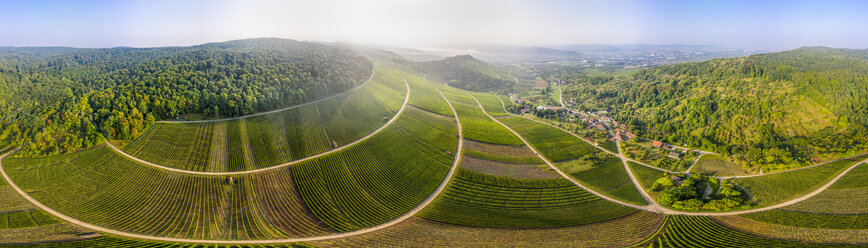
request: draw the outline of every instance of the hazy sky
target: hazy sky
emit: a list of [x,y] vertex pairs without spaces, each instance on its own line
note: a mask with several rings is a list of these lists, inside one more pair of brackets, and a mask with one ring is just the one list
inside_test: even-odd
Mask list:
[[791,48],[809,45],[857,48],[868,48],[868,1],[706,1],[702,0],[682,1],[590,1],[434,0],[355,1],[329,0],[287,1],[159,0],[131,1],[0,1],[0,46],[64,46],[87,47],[191,45],[208,42],[257,37],[278,37],[302,40],[332,41],[416,47],[462,43],[493,43],[525,45],[572,44],[707,44],[741,48]]

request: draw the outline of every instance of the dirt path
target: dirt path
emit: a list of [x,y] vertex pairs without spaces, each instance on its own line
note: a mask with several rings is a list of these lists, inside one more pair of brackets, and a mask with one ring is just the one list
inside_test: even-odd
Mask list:
[[227,172],[209,172],[185,170],[161,165],[140,159],[125,152],[112,145],[110,142],[105,142],[106,146],[114,150],[118,153],[126,157],[146,165],[174,172],[198,175],[238,175],[254,173],[276,169],[303,162],[314,159],[336,152],[340,151],[367,140],[382,131],[395,121],[403,112],[408,105],[410,94],[410,87],[408,82],[404,78],[404,82],[406,89],[406,94],[401,107],[392,119],[391,119],[382,126],[374,131],[359,139],[352,142],[325,152],[293,161],[264,168],[243,171]]
[[[458,141],[457,151],[455,155],[454,161],[448,173],[436,190],[418,206],[400,217],[377,226],[350,232],[328,235],[312,237],[282,239],[260,240],[203,240],[150,236],[131,233],[106,228],[86,223],[60,213],[40,203],[28,195],[14,183],[5,171],[2,165],[2,159],[18,150],[17,149],[0,156],[0,172],[4,178],[14,190],[27,200],[39,208],[61,219],[76,225],[99,232],[111,234],[125,237],[149,240],[171,242],[179,242],[213,244],[260,244],[283,243],[301,242],[325,240],[341,238],[364,234],[380,230],[389,227],[405,220],[413,216],[429,205],[436,198],[443,192],[453,176],[458,167],[460,162],[461,152],[463,148],[463,130],[456,111],[444,94],[437,89],[440,94],[450,107],[454,113],[458,132]],[[409,85],[404,77],[399,73],[408,88],[408,92],[407,96],[409,97]]]
[[644,206],[636,205],[624,202],[610,197],[598,192],[594,191],[578,182],[558,168],[549,160],[540,154],[525,138],[515,131],[495,118],[492,117],[484,108],[475,96],[467,94],[469,96],[473,97],[486,116],[490,119],[496,122],[511,132],[517,137],[541,159],[551,168],[555,170],[560,175],[574,184],[599,197],[614,203],[625,206],[637,209],[654,212],[659,212],[654,206],[654,201],[647,201],[652,205]]
[[313,104],[327,100],[333,98],[348,94],[365,86],[370,82],[375,74],[375,69],[372,69],[371,75],[367,81],[360,85],[341,93],[334,95],[325,97],[317,100],[279,109],[263,112],[236,117],[220,119],[211,120],[189,121],[157,121],[157,123],[194,123],[213,122],[233,120],[269,114],[291,109],[302,107],[308,105]]
[[[559,127],[540,121],[510,113],[511,115],[523,118],[556,128],[568,133],[605,152],[616,156],[620,158],[626,169],[631,180],[646,200],[654,203],[650,206],[643,206],[639,209],[667,214],[678,215],[707,216],[717,216],[736,215],[759,212],[788,206],[805,200],[820,193],[829,187],[857,166],[864,163],[868,164],[868,159],[850,166],[848,169],[839,174],[825,185],[812,192],[802,196],[776,205],[760,208],[737,211],[721,212],[687,212],[670,209],[663,207],[654,201],[637,180],[627,164],[628,161],[661,171],[666,171],[672,173],[680,173],[651,166],[644,163],[627,158],[621,153],[620,144],[618,147],[618,154],[610,152],[583,139],[579,136]],[[819,166],[848,158],[843,158],[837,160],[831,161],[821,164],[795,169],[796,170]],[[760,176],[762,175],[751,175],[747,176],[723,177],[721,178],[738,178]],[[789,172],[793,170],[764,174],[766,175]],[[850,158],[857,157],[865,154],[863,154],[847,157]],[[505,111],[505,103],[501,100],[502,105]],[[599,193],[589,190],[588,191],[598,195]]]
[[702,156],[706,155],[706,153],[700,153],[700,154],[695,160],[684,172],[686,173],[690,173],[690,172],[700,160]]

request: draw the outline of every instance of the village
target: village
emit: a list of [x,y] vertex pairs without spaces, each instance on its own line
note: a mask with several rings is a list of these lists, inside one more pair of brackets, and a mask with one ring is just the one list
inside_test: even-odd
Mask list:
[[[511,110],[518,114],[533,114],[541,118],[552,119],[569,123],[574,123],[581,126],[588,131],[597,131],[606,134],[606,141],[614,143],[630,141],[637,143],[649,141],[652,147],[668,150],[667,157],[680,160],[684,153],[693,152],[698,152],[698,150],[692,150],[675,146],[656,140],[649,140],[638,136],[629,130],[625,123],[620,123],[608,115],[610,110],[588,111],[584,111],[571,107],[576,106],[575,100],[563,101],[564,106],[546,105],[535,106],[530,102],[522,99],[510,93],[509,96],[517,106]],[[586,140],[593,142],[596,146],[601,143],[589,136],[589,132],[575,132],[583,135]],[[561,81],[556,84],[565,84],[566,82]]]

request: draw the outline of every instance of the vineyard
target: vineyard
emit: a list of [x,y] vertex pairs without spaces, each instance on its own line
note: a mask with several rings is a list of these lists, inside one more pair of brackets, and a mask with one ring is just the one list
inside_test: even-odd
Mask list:
[[394,124],[373,138],[342,152],[331,154],[290,167],[234,177],[230,183],[225,176],[206,176],[173,173],[141,165],[104,146],[64,156],[39,159],[7,159],[3,161],[5,168],[22,188],[39,201],[70,216],[106,227],[148,235],[202,239],[229,239],[240,240],[319,235],[335,231],[343,232],[376,225],[393,219],[417,205],[437,187],[451,164],[456,141],[451,123],[417,110],[410,110]]
[[[208,171],[213,172],[250,170],[274,166],[316,155],[353,142],[381,127],[390,119],[394,117],[407,93],[403,81],[397,71],[381,66],[376,66],[374,75],[369,83],[353,91],[327,98],[311,104],[302,105],[279,111],[237,119],[199,122],[159,122],[138,140],[122,149],[127,153],[149,162],[169,167],[193,171]],[[435,101],[429,106],[437,106]],[[418,88],[425,86],[417,83]]]
[[558,228],[529,229],[472,227],[442,223],[414,217],[389,228],[375,232],[341,239],[322,241],[308,242],[308,244],[323,247],[486,247],[498,244],[507,244],[512,247],[538,247],[542,245],[554,247],[623,247],[635,243],[652,234],[662,222],[663,215],[646,212],[638,212],[617,219],[591,224]]
[[595,160],[583,161],[579,159],[561,162],[554,164],[560,169],[590,189],[622,201],[638,205],[644,205],[648,204],[639,191],[630,179],[620,160],[613,156],[601,152],[603,160]]
[[784,208],[749,214],[741,216],[746,218],[769,223],[797,227],[831,229],[868,229],[868,202],[851,199],[863,199],[868,196],[868,181],[866,177],[868,173],[868,166],[861,164],[830,187],[821,193],[806,200]]
[[473,98],[467,95],[447,92],[446,96],[452,103],[461,119],[462,126],[465,131],[465,138],[471,140],[494,144],[498,144],[514,146],[520,146],[524,143],[512,134],[509,130],[487,117]]
[[856,158],[844,159],[823,165],[787,172],[753,177],[733,179],[733,182],[749,191],[753,196],[754,206],[769,206],[803,195],[820,187],[849,167],[865,159],[866,156],[854,157]]
[[[0,181],[0,247],[17,247],[25,241],[52,242],[35,247],[245,247],[244,242],[278,242],[254,247],[306,247],[477,246],[504,245],[517,246],[772,247],[838,246],[853,240],[858,244],[868,243],[868,207],[863,200],[866,196],[868,166],[856,167],[822,193],[803,201],[770,210],[722,217],[688,216],[672,209],[657,209],[641,195],[645,189],[654,199],[662,193],[649,190],[664,174],[662,170],[626,161],[637,182],[632,181],[624,161],[559,128],[505,112],[501,104],[504,96],[458,90],[419,75],[378,65],[369,84],[352,91],[283,110],[232,119],[195,122],[158,122],[137,141],[122,148],[125,153],[155,164],[189,171],[177,171],[142,163],[105,144],[67,154],[38,158],[7,158],[0,160],[12,183],[46,207],[80,221],[119,232],[178,241],[162,242],[126,238],[114,233],[90,236],[92,231],[75,226],[27,202],[5,181]],[[775,205],[812,192],[868,156],[861,156],[798,170],[730,179],[753,195],[753,208]],[[717,157],[705,155],[697,169],[724,174],[738,173]],[[190,240],[240,243],[236,245],[195,245]]]
[[556,162],[579,158],[596,150],[590,145],[576,137],[559,129],[553,127],[520,117],[507,117],[499,120],[517,132],[529,142],[533,147],[550,160]]
[[718,247],[722,246],[731,247],[837,247],[840,245],[821,245],[807,244],[802,242],[788,241],[766,238],[743,233],[728,229],[716,223],[708,217],[669,215],[671,216],[667,216],[662,228],[658,233],[642,243],[635,245],[637,247]]
[[455,177],[441,197],[420,213],[420,217],[438,222],[469,226],[520,228],[560,227],[594,223],[622,217],[636,212],[637,210],[612,203],[599,198],[564,179],[517,179],[493,176],[466,170],[459,170]]

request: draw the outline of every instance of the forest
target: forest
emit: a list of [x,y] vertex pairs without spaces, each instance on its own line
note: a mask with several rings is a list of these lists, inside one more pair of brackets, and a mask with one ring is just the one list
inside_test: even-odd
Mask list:
[[188,114],[196,114],[213,117],[238,116],[290,106],[346,91],[367,81],[373,70],[373,62],[350,50],[321,44],[282,39],[249,39],[184,47],[84,49],[57,47],[22,48],[8,47],[0,48],[0,145],[23,145],[17,156],[33,157],[59,154],[101,143],[105,139],[132,139],[141,135],[156,121],[180,118]]
[[646,69],[628,75],[610,76],[575,74],[563,76],[570,84],[565,88],[564,97],[576,99],[581,109],[611,109],[613,118],[628,125],[630,129],[641,136],[674,144],[706,149],[732,156],[746,168],[753,170],[773,171],[804,166],[833,158],[853,155],[868,150],[868,98],[864,97],[868,94],[868,50],[836,49],[820,47],[807,47],[794,50],[746,57],[679,64]]

